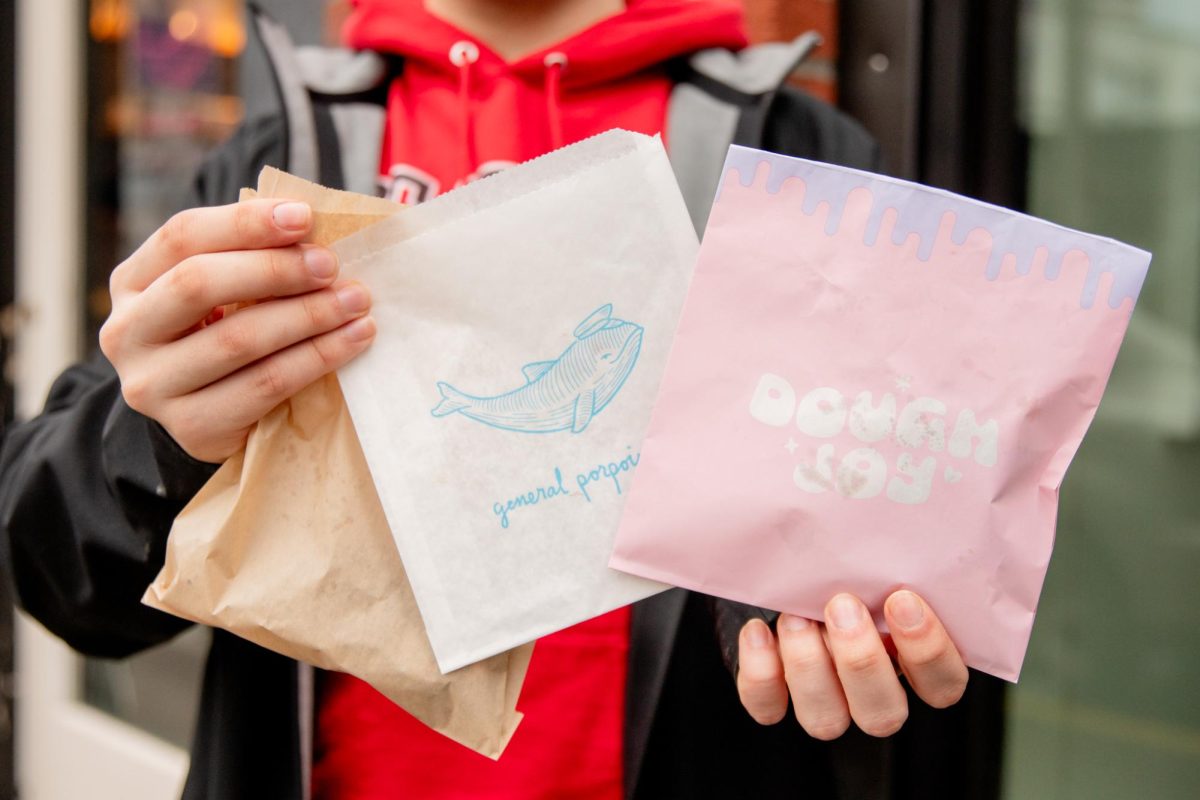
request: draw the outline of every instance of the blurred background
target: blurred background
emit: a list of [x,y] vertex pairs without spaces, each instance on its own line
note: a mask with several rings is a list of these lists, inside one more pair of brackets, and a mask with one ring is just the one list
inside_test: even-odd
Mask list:
[[[1022,681],[1004,693],[1003,748],[997,748],[1001,796],[1014,800],[1188,799],[1200,797],[1200,472],[1200,5],[1194,0],[744,0],[755,40],[787,39],[815,27],[826,42],[792,80],[857,116],[883,144],[889,171],[1147,248],[1156,256],[1103,405],[1064,485],[1057,543]],[[6,420],[37,413],[51,379],[66,362],[90,349],[108,309],[107,272],[177,209],[199,160],[247,115],[272,111],[266,66],[247,30],[243,0],[22,0],[0,4],[0,351],[4,364],[3,408]],[[119,663],[80,659],[0,602],[0,797],[45,798],[173,799],[179,796],[207,636],[196,629],[165,646]],[[259,3],[304,44],[335,44],[346,1],[277,0]]]

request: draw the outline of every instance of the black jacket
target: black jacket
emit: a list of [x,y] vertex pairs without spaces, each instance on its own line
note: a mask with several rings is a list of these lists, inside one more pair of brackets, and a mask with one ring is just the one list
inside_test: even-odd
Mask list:
[[[832,745],[809,739],[791,717],[772,727],[757,726],[740,706],[734,684],[737,632],[751,615],[774,616],[758,609],[675,590],[635,605],[629,661],[625,738],[627,796],[641,798],[985,798],[997,796],[1000,735],[999,685],[976,674],[964,702],[947,711],[933,711],[912,698],[909,724],[891,740],[875,740],[853,731]],[[166,538],[173,518],[215,469],[189,458],[159,426],[126,406],[112,367],[100,359],[69,369],[55,384],[41,416],[7,432],[0,464],[0,514],[6,564],[22,607],[82,654],[119,658],[167,640],[188,623],[143,606],[139,599],[162,565]],[[216,629],[207,663],[185,800],[301,800],[305,791],[313,720],[301,717],[302,695],[312,689],[295,662]],[[727,134],[741,143],[866,169],[877,168],[878,149],[861,128],[831,108],[787,87],[748,92],[721,81],[720,71],[692,70],[681,64],[679,79],[735,112],[736,124]],[[196,204],[231,203],[239,187],[252,185],[262,164],[290,167],[295,146],[287,112],[249,124],[208,160],[196,183]],[[314,178],[343,184],[327,114],[337,99],[311,95],[322,167]]]

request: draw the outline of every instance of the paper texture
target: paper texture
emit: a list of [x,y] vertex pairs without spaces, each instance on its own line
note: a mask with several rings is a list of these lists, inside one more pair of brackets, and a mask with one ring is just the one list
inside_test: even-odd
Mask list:
[[396,213],[397,204],[384,199],[323,187],[268,166],[260,174],[257,194],[262,197],[300,200],[309,203],[314,212],[314,223],[308,241],[328,245]]
[[610,547],[695,259],[696,238],[660,140],[614,130],[465,187],[385,221],[335,245],[345,272],[370,286],[379,333],[371,350],[339,372],[342,387],[442,670],[451,670],[661,591],[663,586],[607,569]]
[[928,599],[970,665],[1012,681],[1018,677],[1053,541],[1059,485],[1097,406],[1150,261],[1147,252],[914,184],[742,148],[731,149],[708,230],[611,563],[621,570],[756,605],[818,619],[834,593],[852,591],[869,604],[882,628],[882,603],[897,588],[910,587]]
[[[443,676],[436,664],[406,574],[388,528],[335,376],[330,376],[310,386],[268,414],[251,433],[245,451],[226,462],[178,517],[169,536],[165,567],[142,600],[149,605],[192,620],[225,629],[272,650],[322,668],[356,675],[437,731],[489,757],[498,758],[520,719],[515,706],[533,646],[526,646]],[[262,174],[258,193],[247,191],[244,196],[284,197],[309,201],[315,212],[313,241],[325,245],[400,209],[387,201],[328,190],[269,168]]]

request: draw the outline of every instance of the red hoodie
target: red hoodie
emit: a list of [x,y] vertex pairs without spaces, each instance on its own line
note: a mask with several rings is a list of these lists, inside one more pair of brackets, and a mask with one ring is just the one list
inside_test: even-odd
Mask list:
[[[626,9],[553,46],[508,63],[482,43],[425,11],[421,0],[360,0],[347,24],[345,34],[350,46],[403,56],[403,70],[390,86],[380,174],[387,196],[402,202],[421,202],[462,183],[614,127],[646,133],[662,133],[670,87],[663,62],[709,47],[741,48],[745,43],[738,0],[628,0]],[[539,640],[517,708],[526,715],[501,759],[495,763],[434,733],[360,681],[332,673],[324,679],[318,700],[313,787],[316,800],[396,798],[572,798],[616,800],[622,796],[622,735],[629,612],[625,608]]]
[[709,47],[741,48],[745,43],[738,0],[628,0],[626,11],[603,20],[557,44],[508,63],[482,43],[425,11],[421,0],[360,0],[344,31],[350,46],[404,56],[404,71],[391,85],[381,171],[390,197],[417,203],[471,179],[615,127],[646,133],[661,133],[670,83],[661,67],[666,61]]

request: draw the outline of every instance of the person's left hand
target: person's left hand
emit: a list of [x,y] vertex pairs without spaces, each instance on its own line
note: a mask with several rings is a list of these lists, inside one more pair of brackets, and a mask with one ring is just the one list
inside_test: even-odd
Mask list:
[[838,594],[826,605],[824,624],[783,613],[777,623],[778,638],[762,619],[751,619],[740,632],[737,686],[743,706],[758,723],[768,725],[779,722],[786,714],[790,696],[799,723],[813,738],[830,741],[844,734],[852,720],[868,735],[883,737],[896,733],[907,719],[908,707],[897,666],[923,701],[939,709],[958,703],[966,687],[968,673],[960,654],[931,608],[917,594],[903,589],[890,595],[885,604],[885,614],[896,656],[896,666],[864,603],[851,594]]

